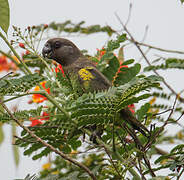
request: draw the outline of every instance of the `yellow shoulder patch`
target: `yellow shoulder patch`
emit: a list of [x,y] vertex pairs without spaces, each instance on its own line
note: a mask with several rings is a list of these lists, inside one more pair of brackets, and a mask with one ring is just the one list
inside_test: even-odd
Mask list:
[[92,74],[92,73],[87,70],[90,69],[94,69],[91,67],[88,67],[80,69],[78,73],[81,79],[82,77],[82,80],[87,81],[88,81],[95,78]]

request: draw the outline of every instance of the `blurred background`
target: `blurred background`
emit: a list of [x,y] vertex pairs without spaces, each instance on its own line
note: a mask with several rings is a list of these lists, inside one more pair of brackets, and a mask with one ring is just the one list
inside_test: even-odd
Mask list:
[[[115,15],[116,12],[124,23],[128,18],[130,3],[132,3],[132,7],[130,19],[127,26],[131,33],[132,33],[136,40],[140,41],[144,38],[146,30],[146,37],[144,40],[145,43],[167,49],[178,50],[184,51],[184,24],[183,20],[184,14],[184,7],[179,0],[161,0],[163,1],[155,0],[144,0],[140,1],[122,0],[108,0],[110,1],[102,0],[95,0],[91,1],[77,0],[78,1],[71,0],[63,1],[54,0],[50,1],[38,0],[21,0],[15,1],[9,0],[10,8],[10,23],[11,23],[8,35],[10,41],[12,38],[12,25],[25,29],[28,26],[43,24],[48,24],[54,21],[58,23],[70,20],[75,23],[82,21],[85,21],[87,25],[99,24],[103,26],[108,25],[116,30],[121,31],[122,27]],[[9,180],[23,178],[29,173],[33,174],[39,171],[44,163],[46,163],[46,159],[34,161],[30,158],[22,155],[22,151],[20,148],[20,161],[18,167],[15,165],[14,161],[12,148],[11,125],[4,125],[3,130],[5,134],[4,142],[0,146],[0,157],[1,161],[0,166],[0,179]],[[74,42],[79,48],[88,50],[89,54],[94,55],[97,48],[102,48],[108,39],[107,35],[103,33],[99,33],[94,35],[71,36],[67,37]],[[182,89],[182,85],[181,80],[184,74],[180,72],[175,73],[173,69],[168,75],[166,79],[175,89],[176,92]],[[131,45],[124,49],[125,59],[133,58],[138,61],[144,61],[136,48]],[[147,56],[152,60],[157,59],[157,51],[153,51]],[[27,100],[19,101],[19,108],[27,106]],[[9,50],[0,38],[0,49],[5,50]],[[174,54],[168,54],[169,57],[176,57],[183,58],[182,55]],[[168,55],[164,53],[164,58]],[[168,133],[173,133],[173,130]],[[13,107],[10,103],[9,105]]]

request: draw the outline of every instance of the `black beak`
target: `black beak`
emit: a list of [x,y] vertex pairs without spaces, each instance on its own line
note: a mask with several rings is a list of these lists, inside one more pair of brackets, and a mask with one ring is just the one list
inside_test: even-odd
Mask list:
[[46,58],[44,57],[50,58],[51,52],[52,52],[52,48],[51,48],[50,44],[46,43],[43,48],[42,50],[42,54],[44,58]]

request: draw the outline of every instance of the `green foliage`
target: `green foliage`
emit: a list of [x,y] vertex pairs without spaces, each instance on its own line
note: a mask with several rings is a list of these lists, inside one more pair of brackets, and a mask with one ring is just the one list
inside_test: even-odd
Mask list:
[[[115,30],[114,30],[109,26],[104,26],[102,27],[99,25],[84,26],[85,22],[83,21],[82,21],[78,23],[77,24],[72,22],[69,20],[66,21],[62,23],[57,23],[53,22],[49,24],[48,23],[48,28],[52,30],[56,31],[60,33],[62,32],[71,33],[69,34],[73,33],[88,34],[88,35],[91,34],[101,32],[107,33],[110,37],[114,32],[115,34]],[[38,31],[36,32],[40,32],[42,28],[42,25],[39,25],[34,28]]]
[[141,68],[140,64],[137,63],[133,66],[128,68],[124,67],[123,66],[120,70],[120,74],[119,72],[114,82],[114,86],[115,85],[117,86],[122,85],[128,82],[132,79],[140,72],[140,68]]
[[120,43],[124,42],[125,40],[126,42],[126,34],[121,34],[123,35],[118,36],[116,40],[110,40],[107,45],[106,51],[109,52],[110,52],[120,47]]
[[126,38],[126,34],[121,34],[123,35],[117,36],[116,40],[110,40],[108,43],[106,48],[104,49],[105,53],[100,60],[100,61],[97,66],[98,69],[108,78],[110,82],[112,82],[119,69],[120,65],[119,59],[113,54],[113,50],[117,49],[119,48],[121,43],[125,42]]
[[[84,94],[80,97],[76,99],[72,100],[71,106],[66,106],[67,110],[71,115],[71,119],[67,119],[64,115],[56,113],[50,120],[46,122],[42,125],[38,127],[29,127],[33,132],[48,143],[66,153],[70,153],[71,151],[76,149],[81,146],[81,142],[78,138],[82,133],[81,129],[85,126],[96,124],[97,125],[106,125],[112,122],[117,113],[123,108],[130,104],[139,102],[141,100],[149,97],[149,94],[144,94],[137,97],[133,97],[138,93],[151,88],[155,86],[156,88],[159,84],[155,76],[151,76],[146,78],[136,78],[124,85],[119,87],[113,87],[106,91],[102,92]],[[32,137],[27,133],[23,131],[21,139],[17,139],[16,144],[25,148],[24,155],[29,155],[36,152],[42,148],[41,152],[33,156],[34,160],[48,155],[51,151],[50,149],[46,148],[39,142],[36,143]],[[63,81],[63,83],[68,84]],[[62,148],[60,147],[62,143]]]
[[184,61],[183,59],[171,58],[167,58],[169,59],[165,59],[165,63],[157,65],[154,66],[154,65],[149,66],[144,68],[144,72],[145,71],[159,70],[162,69],[162,70],[169,69],[184,69]]
[[113,53],[108,53],[103,56],[104,60],[105,61],[101,60],[98,64],[98,69],[100,69],[103,74],[108,78],[110,82],[112,82],[120,66],[119,60],[118,60],[116,56],[113,55]]
[[[41,106],[36,109],[27,110],[17,111],[12,114],[18,119],[25,121],[29,119],[31,117],[39,117],[41,114],[41,112],[43,108],[43,106]],[[6,123],[12,120],[12,118],[6,113],[1,113],[0,111],[0,122]]]
[[5,33],[9,32],[8,31],[10,19],[9,10],[9,5],[8,0],[0,0],[0,26]]
[[[53,178],[56,177],[56,179],[88,179],[88,177],[86,173],[84,171],[70,163],[68,163],[59,157],[57,157],[51,162],[53,165],[53,167],[49,169],[42,170],[40,173],[41,176],[39,177],[44,180],[48,179],[44,177],[49,177],[48,175],[50,175],[50,178],[53,177]],[[83,156],[83,160],[82,163],[88,166],[93,173],[94,173],[96,177],[101,180],[110,176],[109,175],[113,176],[111,177],[116,177],[117,174],[115,173],[116,172],[106,170],[109,169],[109,170],[113,167],[107,163],[104,163],[104,159],[103,158],[104,154],[102,153],[98,154],[90,154],[86,156]],[[74,153],[70,156],[74,158],[78,156],[79,155]],[[52,173],[56,173],[56,175],[51,175]]]
[[[110,36],[116,32],[111,27],[107,26],[102,27],[99,25],[85,26],[83,21],[76,24],[69,21],[61,23],[51,23],[47,26],[42,24],[38,26],[28,27],[23,34],[19,28],[14,27],[15,44],[21,42],[30,53],[23,56],[24,64],[19,66],[20,70],[24,67],[28,67],[32,70],[38,71],[40,73],[26,75],[21,77],[7,78],[0,79],[0,94],[6,103],[4,96],[17,94],[14,99],[20,97],[22,92],[26,93],[40,82],[47,79],[46,88],[50,88],[50,95],[48,95],[44,105],[30,110],[24,110],[13,112],[14,117],[22,122],[36,120],[43,122],[35,126],[28,126],[29,130],[44,141],[63,153],[69,158],[75,159],[81,162],[91,170],[99,180],[110,179],[126,179],[131,174],[135,180],[144,175],[147,178],[151,171],[148,164],[145,160],[146,157],[151,165],[152,171],[156,172],[162,169],[179,170],[184,167],[183,148],[183,131],[173,137],[168,135],[164,132],[165,126],[163,123],[183,126],[177,121],[182,117],[184,110],[181,103],[177,103],[173,109],[174,93],[167,93],[160,85],[162,78],[152,75],[147,77],[146,72],[153,72],[156,70],[165,70],[173,68],[178,69],[183,69],[184,59],[168,58],[163,61],[154,61],[155,64],[144,69],[145,73],[140,75],[141,65],[133,59],[125,60],[123,52],[127,35],[123,34],[114,39],[110,39],[104,48],[104,54],[99,61],[99,56],[89,57],[97,63],[97,68],[111,81],[113,86],[105,91],[101,91],[79,95],[75,90],[69,78],[60,71],[56,73],[54,70],[56,64],[53,65],[52,61],[42,58],[38,52],[40,41],[46,33],[54,32],[61,33],[70,33],[91,34],[99,32],[105,32]],[[32,176],[28,175],[25,179],[29,180],[36,179],[89,179],[89,175],[84,170],[65,160],[58,156],[50,161],[52,167],[41,171],[41,177]],[[14,149],[15,156],[17,157],[17,146],[24,148],[24,156],[32,156],[33,161],[47,156],[52,153],[52,150],[30,135],[27,131],[23,130],[20,135],[16,137]],[[121,110],[132,104],[136,105],[134,117],[148,128],[148,137],[145,137],[135,129],[132,125],[124,122],[120,114]],[[159,152],[156,146],[165,143],[169,143],[174,139],[181,144],[174,147],[170,153],[164,152]],[[0,123],[9,123],[12,119],[9,115],[0,109]],[[95,144],[89,140],[91,135],[98,134],[98,130],[103,130],[103,134],[97,138],[97,143]],[[157,159],[155,163],[157,167],[153,166],[151,159],[152,155],[157,155]],[[164,115],[165,112],[170,113],[172,108],[172,112],[169,117]],[[176,177],[175,173],[167,175],[170,177]],[[43,111],[48,114],[47,118],[43,116]],[[114,51],[119,51],[118,58]],[[13,126],[13,134],[15,135],[15,126]],[[164,178],[159,176],[154,179]],[[161,163],[168,161],[164,165]],[[138,168],[134,170],[135,165]]]
[[138,109],[136,113],[137,115],[137,119],[140,121],[144,120],[142,119],[146,117],[143,117],[146,115],[150,108],[150,104],[149,103],[145,103],[147,104],[142,105],[140,109],[139,110]]
[[[139,97],[138,99],[134,97],[134,95],[142,91],[147,90],[153,87],[158,87],[159,85],[158,81],[161,79],[155,76],[148,76],[150,77],[142,78],[134,78],[133,80],[128,83],[121,86],[120,87],[119,89],[121,89],[122,86],[124,89],[119,102],[118,107],[118,111],[119,111],[123,108],[130,104],[135,103],[137,103],[139,101]],[[144,96],[140,96],[142,100],[142,98],[146,98],[150,97],[146,95],[146,97]]]
[[0,95],[11,95],[17,92],[25,92],[27,91],[36,85],[40,82],[45,80],[46,78],[42,76],[38,75],[40,74],[35,73],[35,74],[26,75],[21,77],[18,80],[18,78],[4,79],[0,80]]

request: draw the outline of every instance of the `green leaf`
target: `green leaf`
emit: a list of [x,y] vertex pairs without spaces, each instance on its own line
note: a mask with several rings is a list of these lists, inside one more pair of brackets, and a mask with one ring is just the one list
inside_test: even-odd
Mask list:
[[141,65],[137,63],[138,64],[133,65],[135,66],[130,67],[126,68],[128,67],[122,67],[120,70],[120,74],[119,72],[114,82],[114,85],[119,85],[117,86],[122,85],[128,82],[132,79],[140,72],[141,66]]
[[114,77],[116,74],[120,66],[119,61],[115,56],[109,61],[108,65],[102,72],[109,80],[111,83],[113,81]]
[[150,105],[151,104],[147,103],[142,106],[141,107],[137,112],[136,115],[137,113],[138,120],[140,120],[140,121],[144,118],[144,114],[145,116],[148,111],[150,107]]
[[77,148],[81,146],[81,141],[76,138],[73,138],[69,140],[68,143],[69,144],[71,145],[72,149],[76,150]]
[[110,40],[107,45],[106,51],[109,52],[110,52],[120,47],[120,43],[124,42],[126,39],[126,34],[123,34],[119,36],[118,35],[117,40]]
[[33,74],[31,74],[23,76],[18,79],[19,78],[14,79],[16,78],[6,79],[0,80],[0,94],[3,95],[10,95],[14,93],[21,92],[25,92],[30,89],[36,85],[40,82],[45,80],[46,78],[42,76],[41,76],[37,73]]
[[178,145],[171,150],[171,153],[178,152],[183,152],[184,146],[184,144],[180,144]]
[[121,43],[125,41],[126,41],[126,34],[121,34],[123,35],[118,36],[118,42]]
[[134,59],[130,59],[125,61],[124,60],[123,64],[120,65],[128,65],[134,63],[135,60]]
[[68,145],[64,145],[61,150],[65,153],[71,153],[71,149]]
[[9,11],[9,5],[8,0],[0,0],[0,26],[5,33],[7,34],[9,26],[10,18],[9,13],[10,9]]

